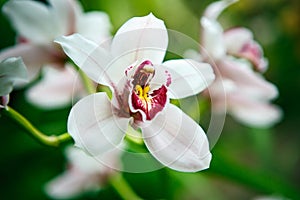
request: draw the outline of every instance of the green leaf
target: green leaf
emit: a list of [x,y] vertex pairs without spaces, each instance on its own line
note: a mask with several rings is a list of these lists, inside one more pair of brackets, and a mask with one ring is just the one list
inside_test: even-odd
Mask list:
[[0,63],[0,96],[4,96],[10,93],[13,89],[14,85],[18,82],[26,82],[27,80],[27,72],[26,67],[23,61],[20,57],[18,58],[13,57],[5,60]]

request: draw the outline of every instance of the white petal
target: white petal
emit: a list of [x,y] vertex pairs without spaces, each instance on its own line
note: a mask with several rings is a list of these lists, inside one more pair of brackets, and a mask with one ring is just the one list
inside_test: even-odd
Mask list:
[[226,49],[223,38],[223,29],[217,20],[218,17],[223,10],[233,3],[237,1],[235,0],[225,0],[221,1],[218,1],[213,3],[209,5],[205,11],[204,15],[201,19],[201,25],[203,29],[202,32],[202,36],[201,41],[204,48],[203,52],[202,52],[205,56],[208,52],[208,54],[214,58],[212,59],[221,59],[226,53]]
[[73,170],[75,171],[68,171],[50,181],[46,186],[45,189],[47,194],[51,197],[57,199],[68,199],[73,198],[78,196],[84,192],[94,190],[100,189],[100,183],[96,182],[95,175],[91,176],[87,176],[86,174],[81,174],[83,173]]
[[24,0],[22,1],[9,1],[5,4],[3,8],[3,12],[9,17],[12,23],[19,34],[24,37],[28,40],[32,42],[42,44],[49,43],[60,33],[57,33],[57,29],[55,21],[53,19],[49,10],[45,4],[35,1]]
[[[17,81],[23,82],[26,83],[27,81],[27,74],[26,67],[23,61],[20,57],[16,58],[17,57],[12,57],[0,62],[0,97],[8,95],[13,89]],[[5,96],[4,98],[5,99],[4,104],[8,102],[8,98],[7,100]]]
[[206,9],[204,15],[205,17],[216,20],[221,13],[226,8],[230,5],[238,1],[239,0],[221,0],[210,4]]
[[203,61],[203,57],[202,56],[199,52],[198,50],[190,49],[189,49],[185,51],[183,55],[183,57],[188,59],[192,59],[196,61],[201,62]]
[[75,63],[77,65],[92,79],[96,82],[102,84],[107,85],[111,85],[111,81],[107,71],[109,67],[110,57],[108,52],[103,48],[99,46],[93,42],[85,38],[78,34],[74,34],[70,36],[64,36],[56,39],[55,42],[59,43],[63,48],[65,52]]
[[81,171],[82,173],[87,174],[95,174],[105,172],[106,168],[104,165],[103,165],[93,157],[87,154],[79,148],[77,148],[73,146],[69,146],[66,150],[66,154],[70,165]]
[[272,99],[278,96],[278,91],[275,85],[265,80],[262,75],[257,73],[252,70],[250,65],[249,63],[242,60],[236,59],[227,59],[222,62],[220,67],[218,68],[223,76],[235,82],[236,85],[241,88],[244,88],[244,92],[256,96],[256,98],[267,99]]
[[[146,60],[150,60],[153,64],[161,64],[165,55],[168,43],[168,36],[166,28],[163,21],[156,18],[152,13],[147,16],[143,17],[136,17],[132,18],[125,23],[117,32],[112,42],[111,50],[114,57],[118,62],[111,68],[114,70],[122,71],[123,75],[126,68],[137,61],[140,63]],[[117,81],[121,80],[122,76],[114,78]]]
[[19,44],[15,46],[11,47],[5,49],[0,52],[0,60],[3,60],[10,57],[14,57],[18,56],[22,57],[23,60],[27,68],[28,72],[28,78],[30,81],[34,79],[35,79],[39,72],[42,65],[50,63],[59,63],[63,62],[65,58],[62,51],[55,48],[57,47],[53,46],[50,45],[48,46],[29,44],[31,43],[28,43],[24,44]]
[[66,106],[71,104],[72,100],[76,100],[80,96],[82,96],[83,92],[83,88],[77,73],[72,66],[67,66],[62,69],[56,69],[53,67],[49,66],[43,68],[43,77],[41,81],[40,81],[32,87],[30,87],[26,94],[28,101],[42,108],[49,109]]
[[65,1],[57,0],[49,0],[50,8],[49,7],[51,16],[54,20],[56,22],[57,30],[58,35],[55,36],[58,36],[71,34],[75,32],[76,32],[77,27],[76,26],[76,22],[80,16],[82,12],[82,10],[78,2],[73,0],[63,0]]
[[202,34],[201,41],[203,46],[201,50],[203,55],[213,56],[212,60],[213,59],[220,59],[225,56],[226,52],[226,50],[223,38],[223,29],[220,24],[216,21],[202,16],[201,20],[202,30]]
[[280,120],[282,116],[282,112],[278,107],[267,102],[254,100],[243,96],[235,95],[237,96],[230,96],[228,99],[228,110],[232,116],[236,118],[238,120],[246,125],[253,127],[267,128],[272,126]]
[[109,17],[106,13],[102,12],[89,12],[85,14],[84,14],[78,19],[77,24],[77,32],[81,34],[88,39],[93,41],[98,44],[99,44],[105,40],[109,39],[111,35],[110,33],[111,29],[111,24],[109,18]]
[[68,120],[68,131],[75,141],[75,145],[81,148],[86,151],[89,155],[96,156],[102,154],[112,149],[120,143],[123,139],[130,119],[128,118],[120,118],[112,114],[112,107],[110,102],[107,97],[106,93],[97,93],[88,96],[82,99],[73,106],[69,115]]
[[164,75],[166,70],[170,74],[171,78],[171,83],[168,88],[169,96],[171,98],[177,99],[186,97],[197,94],[206,88],[211,84],[215,77],[212,67],[206,63],[202,63],[189,59],[180,59],[176,60],[171,60],[164,62],[162,66],[157,67],[161,69],[156,72],[154,78],[152,82],[158,81],[155,77],[159,77],[162,73]]
[[175,170],[187,172],[193,172],[205,169],[209,167],[211,156],[209,149],[209,144],[206,135],[200,126],[178,108],[171,104],[166,108],[166,112],[158,115],[148,127],[142,127],[142,130],[145,143],[152,155],[159,161],[166,166]]
[[234,29],[230,29],[224,32],[224,39],[225,43],[228,53],[235,55],[239,53],[239,52],[245,44],[252,41],[253,40],[253,36],[252,32],[248,29],[244,28],[232,28]]

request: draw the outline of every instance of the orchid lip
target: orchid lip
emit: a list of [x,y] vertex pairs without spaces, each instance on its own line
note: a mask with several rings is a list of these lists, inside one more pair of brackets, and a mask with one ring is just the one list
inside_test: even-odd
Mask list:
[[[130,105],[130,114],[135,120],[139,121],[152,120],[156,115],[158,113],[163,110],[166,104],[167,100],[167,88],[169,82],[167,80],[167,85],[166,87],[163,83],[159,89],[152,90],[151,85],[151,81],[155,74],[155,69],[151,61],[147,60],[142,62],[139,66],[135,68],[134,74],[130,78],[129,76],[131,87],[131,93],[128,100]],[[135,67],[131,67],[127,70],[131,70]],[[128,75],[128,71],[126,71],[125,74]]]
[[146,120],[150,120],[154,118],[156,114],[163,110],[166,104],[167,100],[167,90],[166,86],[162,85],[159,89],[155,90],[150,94],[148,92],[150,88],[147,86],[143,88],[141,86],[137,85],[137,90],[133,92],[132,93],[131,97],[132,107],[136,110],[138,110],[142,111],[146,118]]

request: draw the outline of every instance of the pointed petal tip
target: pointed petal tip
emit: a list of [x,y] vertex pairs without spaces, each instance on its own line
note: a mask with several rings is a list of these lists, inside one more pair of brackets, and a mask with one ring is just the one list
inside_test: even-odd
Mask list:
[[209,5],[205,11],[204,16],[210,19],[212,19],[216,20],[221,13],[228,7],[234,3],[235,3],[239,0],[222,0],[224,1],[220,1],[214,2]]
[[[68,35],[70,36],[60,36],[54,39],[54,42],[60,44],[61,44],[73,35]],[[74,35],[77,34],[76,32]]]
[[167,167],[177,171],[184,172],[192,173],[202,171],[208,169],[210,167],[210,163],[212,158],[212,154],[210,152],[203,157],[196,159],[195,159],[194,163],[190,165],[183,168],[184,167],[179,168],[175,166],[171,165],[165,167]]

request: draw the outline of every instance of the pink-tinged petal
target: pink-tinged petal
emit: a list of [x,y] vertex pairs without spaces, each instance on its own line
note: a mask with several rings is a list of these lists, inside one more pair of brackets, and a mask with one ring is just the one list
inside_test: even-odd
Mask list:
[[42,65],[50,63],[60,63],[64,62],[65,57],[63,53],[58,49],[54,46],[32,45],[34,44],[25,43],[21,44],[11,47],[5,49],[0,52],[0,60],[3,60],[10,57],[14,57],[18,56],[22,57],[23,60],[27,68],[28,72],[28,76],[29,80],[33,80],[37,75]]
[[65,172],[52,180],[46,184],[45,189],[46,193],[52,198],[59,199],[69,199],[77,197],[81,194],[88,191],[95,191],[100,189],[100,184],[101,184],[98,177],[94,175],[89,175],[83,174],[80,172],[72,169],[66,172]]
[[268,60],[263,57],[263,51],[261,47],[257,42],[253,41],[245,44],[237,55],[238,56],[242,58],[248,59],[253,65],[255,70],[256,70],[260,72],[264,72],[267,68],[268,64]]
[[[193,95],[197,94],[209,86],[213,81],[215,77],[212,67],[208,64],[199,62],[189,59],[180,59],[176,60],[171,60],[164,62],[162,66],[156,67],[161,70],[167,71],[170,75],[171,82],[168,87],[169,97],[175,99],[184,98]],[[155,76],[157,75],[157,77],[161,76],[165,72],[159,72],[159,69]],[[154,76],[153,82],[157,81]]]
[[59,69],[49,66],[43,68],[43,77],[41,81],[40,81],[32,87],[31,86],[27,92],[26,90],[26,96],[28,101],[39,107],[47,109],[66,106],[71,104],[75,99],[75,101],[84,94],[84,90],[79,77],[77,73],[72,66],[66,66],[65,68]]
[[8,1],[3,7],[3,11],[10,19],[13,25],[19,34],[24,37],[28,40],[35,43],[42,44],[47,44],[53,41],[54,38],[58,35],[57,30],[57,25],[56,21],[52,17],[50,11],[45,4],[35,1],[24,0],[22,1]]
[[225,9],[232,4],[238,1],[239,0],[221,0],[210,4],[206,9],[204,15],[204,16],[210,19],[212,19],[216,20],[221,13]]
[[223,76],[235,82],[235,83],[238,87],[246,89],[248,93],[253,95],[262,99],[272,99],[278,96],[278,91],[275,85],[265,80],[261,74],[254,72],[248,62],[242,61],[244,60],[232,59],[226,59],[228,60],[224,60],[224,62],[220,63],[220,67],[218,68]]
[[111,36],[111,32],[110,34],[111,29],[111,25],[109,17],[106,13],[102,12],[89,12],[84,14],[82,14],[79,19],[78,17],[77,24],[77,32],[81,34],[88,39],[93,41],[98,44],[110,38]]
[[261,47],[257,42],[253,40],[253,35],[251,31],[245,28],[236,28],[228,30],[224,34],[224,39],[225,43],[228,53],[238,57],[241,57],[247,59],[254,65],[255,69],[261,72],[264,72],[267,68],[268,62],[263,56],[263,51]]
[[[77,65],[92,79],[96,82],[102,84],[111,86],[112,81],[108,75],[108,71],[110,61],[110,57],[108,52],[103,48],[99,46],[95,43],[85,38],[78,34],[74,34],[70,36],[64,36],[56,39],[55,42],[59,43],[62,47],[64,51],[75,63]],[[118,73],[123,74],[122,71]]]
[[106,93],[97,93],[88,96],[82,99],[73,106],[69,115],[68,120],[68,131],[75,141],[75,145],[86,151],[89,155],[96,156],[102,154],[112,149],[121,143],[125,135],[130,118],[120,118],[114,115],[113,114],[112,107]]
[[168,36],[166,28],[163,21],[156,18],[152,13],[147,16],[141,17],[136,17],[132,18],[125,23],[117,32],[113,39],[111,48],[113,56],[117,59],[121,59],[123,61],[117,66],[117,70],[124,71],[128,66],[136,61],[141,62],[145,60],[150,60],[153,64],[158,64],[162,63],[167,48],[168,42]]
[[4,108],[8,105],[9,101],[9,95],[4,95],[6,96],[0,96],[0,109],[3,108]]
[[246,96],[240,95],[231,95],[228,99],[228,112],[235,118],[246,125],[253,127],[267,128],[272,126],[280,120],[282,116],[282,111],[277,106],[273,105],[272,105],[268,102],[261,101],[245,97]]
[[[110,174],[114,172],[109,166],[116,167],[116,163],[119,159],[120,151],[113,150],[109,152],[104,156],[110,157],[105,160],[89,156],[79,148],[72,147],[68,146],[66,150],[67,157],[68,161],[68,166],[67,171],[47,183],[45,189],[47,194],[51,197],[57,199],[70,199],[78,196],[85,192],[89,192],[94,191],[101,189],[102,184],[106,182]],[[103,160],[105,162],[103,165]]]
[[220,24],[216,21],[202,16],[201,21],[202,30],[201,43],[202,43],[201,54],[205,57],[209,56],[216,60],[221,59],[226,55],[226,48],[224,43],[223,34],[223,29]]
[[146,146],[154,157],[163,164],[168,167],[175,170],[187,172],[196,172],[208,168],[211,160],[211,154],[209,150],[209,144],[206,135],[200,126],[178,108],[170,103],[165,111],[152,120],[152,123],[142,128],[143,135]]
[[243,46],[253,40],[253,36],[252,32],[249,29],[245,28],[239,27],[237,28],[233,28],[225,31],[224,34],[224,40],[228,53],[231,54],[235,55],[239,53]]

